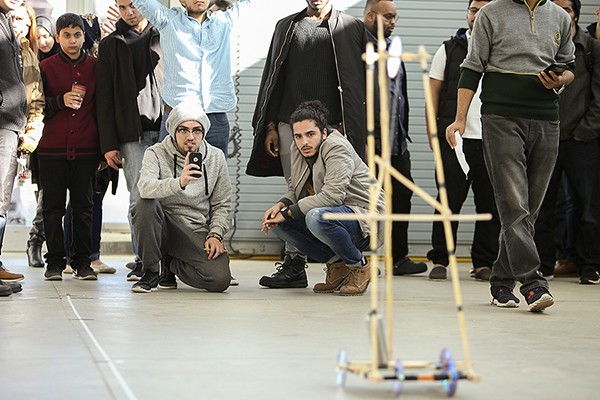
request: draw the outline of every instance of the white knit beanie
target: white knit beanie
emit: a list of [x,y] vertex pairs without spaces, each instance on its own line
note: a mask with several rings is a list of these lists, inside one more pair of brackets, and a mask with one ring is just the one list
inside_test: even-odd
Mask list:
[[166,128],[170,135],[175,139],[175,131],[180,124],[187,121],[197,121],[204,127],[205,136],[210,128],[210,122],[200,103],[196,101],[186,101],[176,106],[169,114],[166,124]]

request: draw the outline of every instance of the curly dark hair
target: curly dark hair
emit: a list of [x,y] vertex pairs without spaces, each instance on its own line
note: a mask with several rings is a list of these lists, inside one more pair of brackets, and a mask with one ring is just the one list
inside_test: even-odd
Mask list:
[[320,131],[326,130],[329,112],[325,105],[320,100],[314,100],[310,101],[306,101],[301,103],[292,114],[290,118],[290,126],[297,122],[308,120],[313,120]]

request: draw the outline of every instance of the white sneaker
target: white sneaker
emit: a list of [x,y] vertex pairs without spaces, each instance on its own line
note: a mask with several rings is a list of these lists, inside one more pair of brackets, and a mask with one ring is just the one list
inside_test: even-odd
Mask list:
[[64,268],[63,273],[70,274],[74,273],[73,272],[73,269],[72,269],[70,264],[67,264],[65,270]]

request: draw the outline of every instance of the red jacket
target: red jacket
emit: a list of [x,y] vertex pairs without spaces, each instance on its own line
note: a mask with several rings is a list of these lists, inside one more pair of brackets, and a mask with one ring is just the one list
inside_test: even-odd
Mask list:
[[[38,157],[43,158],[65,158],[69,160],[84,158],[99,158],[99,143],[96,118],[95,102],[96,72],[96,60],[83,53],[78,60],[72,60],[62,52],[41,61],[40,66],[46,99],[45,125],[42,137],[38,147]],[[65,106],[63,95],[70,91],[74,83],[85,86],[86,92],[80,110],[74,110]]]

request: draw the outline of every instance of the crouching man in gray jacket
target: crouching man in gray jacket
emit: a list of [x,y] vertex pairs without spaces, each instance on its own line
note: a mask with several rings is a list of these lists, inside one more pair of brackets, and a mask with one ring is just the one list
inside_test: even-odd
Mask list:
[[166,122],[166,127],[169,134],[163,141],[148,148],[143,158],[138,187],[141,196],[132,212],[134,233],[137,238],[144,271],[142,278],[132,286],[132,291],[140,293],[149,292],[154,288],[175,289],[177,285],[176,276],[187,285],[212,292],[222,292],[228,288],[231,276],[228,257],[223,242],[223,236],[229,228],[228,216],[230,211],[231,185],[223,152],[204,141],[206,133],[210,127],[210,122],[199,103],[182,103],[172,110]]
[[[328,293],[337,292],[345,296],[361,295],[366,291],[370,280],[370,267],[362,252],[369,248],[370,229],[367,221],[347,220],[325,220],[322,215],[327,212],[360,214],[369,212],[369,188],[374,179],[370,176],[368,168],[358,155],[348,140],[337,131],[327,128],[327,110],[320,101],[309,101],[299,105],[290,118],[294,141],[291,145],[291,174],[287,193],[273,206],[265,212],[262,221],[262,231],[266,233],[271,230],[282,240],[293,245],[306,255],[320,262],[326,263],[326,278],[324,283],[317,283],[312,290],[317,293]],[[304,265],[291,265],[279,268],[272,276],[263,276],[258,284],[277,289],[277,283],[297,281],[298,286],[308,286]],[[377,212],[384,213],[383,191],[378,197]]]

